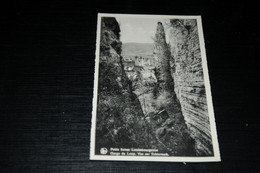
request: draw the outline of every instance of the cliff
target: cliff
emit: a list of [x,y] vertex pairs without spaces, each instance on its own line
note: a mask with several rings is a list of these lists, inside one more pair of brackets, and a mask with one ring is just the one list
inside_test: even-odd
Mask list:
[[[162,131],[163,133],[159,136],[160,140],[166,147],[170,149],[172,155],[179,156],[185,155],[186,156],[195,156],[194,141],[191,137],[185,122],[181,108],[180,103],[176,96],[174,89],[175,84],[173,78],[171,74],[171,65],[170,67],[171,54],[166,41],[164,28],[161,22],[158,22],[155,37],[154,50],[154,54],[157,64],[155,68],[155,75],[157,80],[156,85],[156,90],[153,92],[154,96],[154,100],[158,104],[154,104],[154,108],[159,111],[158,115],[163,119],[164,119],[161,125],[158,127],[157,132]],[[165,119],[162,117],[166,117]]]
[[175,90],[177,97],[180,101],[182,109],[183,114],[187,125],[191,133],[192,138],[197,142],[195,144],[197,155],[202,156],[213,155],[213,151],[211,137],[209,120],[205,90],[201,58],[201,54],[197,27],[196,20],[170,20],[170,34],[169,45],[172,57],[171,62],[171,67],[172,75],[174,79],[175,86]]
[[100,55],[99,69],[98,90],[97,115],[96,128],[96,141],[95,150],[96,154],[100,154],[100,148],[104,147],[108,148],[113,147],[124,147],[128,148],[141,146],[145,146],[149,144],[149,138],[144,133],[144,122],[143,118],[144,116],[138,98],[133,92],[131,81],[128,79],[124,70],[124,66],[122,62],[121,51],[122,44],[120,40],[120,28],[118,23],[115,18],[109,17],[103,17],[101,23]]

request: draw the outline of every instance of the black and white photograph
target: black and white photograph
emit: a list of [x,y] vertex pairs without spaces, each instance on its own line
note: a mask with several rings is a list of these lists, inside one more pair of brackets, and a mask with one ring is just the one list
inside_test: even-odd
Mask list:
[[94,91],[92,120],[90,160],[142,161],[191,162],[213,162],[220,161],[220,154],[218,144],[210,85],[202,27],[201,16],[140,15],[122,14],[112,14],[98,13]]

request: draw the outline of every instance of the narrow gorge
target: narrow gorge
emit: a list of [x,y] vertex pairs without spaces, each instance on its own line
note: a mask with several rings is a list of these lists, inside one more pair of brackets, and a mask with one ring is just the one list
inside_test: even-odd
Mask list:
[[[99,61],[97,111],[96,134],[96,140],[95,151],[98,155],[100,148],[104,147],[108,148],[113,147],[157,149],[162,153],[166,153],[170,156],[211,156],[213,153],[206,97],[201,58],[198,32],[196,20],[181,20],[173,19],[167,21],[167,26],[169,31],[169,35],[166,34],[163,22],[157,22],[155,30],[154,43],[152,44],[123,44],[120,39],[121,35],[121,30],[118,21],[113,17],[102,17],[101,24]],[[127,46],[132,48],[127,50]]]

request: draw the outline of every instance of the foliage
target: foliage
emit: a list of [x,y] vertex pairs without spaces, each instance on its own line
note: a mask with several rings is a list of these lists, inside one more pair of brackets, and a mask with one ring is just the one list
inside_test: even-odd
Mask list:
[[121,54],[122,50],[122,42],[117,40],[113,40],[113,43],[112,41],[111,45],[115,50],[118,54]]
[[120,73],[120,69],[117,65],[116,67],[115,65],[110,63],[110,64],[105,62],[101,62],[99,66],[99,78],[98,91],[101,92],[105,91],[111,95],[114,94],[120,94],[121,92],[121,88],[122,86],[120,82],[120,77],[121,79]]

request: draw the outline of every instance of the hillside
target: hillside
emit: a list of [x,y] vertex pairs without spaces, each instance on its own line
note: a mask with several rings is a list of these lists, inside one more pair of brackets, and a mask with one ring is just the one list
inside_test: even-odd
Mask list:
[[122,46],[122,55],[152,55],[153,53],[153,43],[123,43]]

